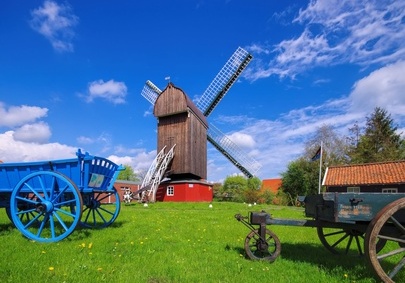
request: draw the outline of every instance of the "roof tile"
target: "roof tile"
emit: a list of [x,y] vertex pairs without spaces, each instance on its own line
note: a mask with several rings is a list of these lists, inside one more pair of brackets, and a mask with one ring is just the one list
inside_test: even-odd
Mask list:
[[386,184],[392,184],[405,183],[405,160],[399,161],[371,163],[355,165],[335,166],[328,167],[327,173],[324,177],[323,185],[330,186],[339,185],[363,185]]

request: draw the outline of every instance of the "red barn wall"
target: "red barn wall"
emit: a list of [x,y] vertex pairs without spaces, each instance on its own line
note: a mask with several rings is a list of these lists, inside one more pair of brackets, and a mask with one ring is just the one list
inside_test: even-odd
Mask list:
[[[156,201],[173,202],[212,202],[213,198],[213,194],[212,185],[204,182],[188,181],[178,181],[174,182],[161,183],[156,194]],[[167,187],[173,187],[174,193],[173,195],[167,195]]]

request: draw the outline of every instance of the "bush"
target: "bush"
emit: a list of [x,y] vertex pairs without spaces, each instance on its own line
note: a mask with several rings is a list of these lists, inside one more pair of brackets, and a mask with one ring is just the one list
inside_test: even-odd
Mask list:
[[259,197],[258,203],[272,204],[272,202],[275,196],[275,194],[268,190],[266,190],[262,192]]

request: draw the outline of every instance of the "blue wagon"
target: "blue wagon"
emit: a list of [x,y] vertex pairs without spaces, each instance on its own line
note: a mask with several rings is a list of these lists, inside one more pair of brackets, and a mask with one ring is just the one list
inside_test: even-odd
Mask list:
[[120,198],[113,185],[122,167],[105,158],[93,156],[78,150],[77,158],[60,160],[17,163],[6,163],[0,164],[0,206],[6,209],[7,215],[21,233],[28,238],[40,242],[55,242],[64,239],[74,231],[78,224],[88,228],[105,228],[115,221],[120,211]]

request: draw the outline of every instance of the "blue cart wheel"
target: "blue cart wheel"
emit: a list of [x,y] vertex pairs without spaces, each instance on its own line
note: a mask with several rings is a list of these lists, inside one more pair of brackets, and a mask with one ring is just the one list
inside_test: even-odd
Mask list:
[[40,242],[54,242],[59,241],[70,235],[80,221],[82,208],[82,199],[79,191],[76,185],[66,176],[60,173],[52,171],[39,171],[28,175],[19,182],[13,190],[10,200],[10,211],[14,225],[21,231],[23,235],[33,240]]
[[112,190],[108,191],[94,191],[90,193],[83,194],[82,196],[84,204],[81,222],[81,225],[88,228],[104,228],[110,225],[114,222],[118,215],[120,211],[121,205],[120,201],[120,197],[116,189],[112,187]]

